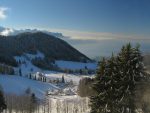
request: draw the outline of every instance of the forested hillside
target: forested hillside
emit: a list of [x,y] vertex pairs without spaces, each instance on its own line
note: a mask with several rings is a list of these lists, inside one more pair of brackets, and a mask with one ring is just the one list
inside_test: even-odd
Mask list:
[[39,51],[42,52],[44,55],[45,56],[44,61],[49,62],[51,62],[55,60],[61,60],[72,61],[87,62],[91,61],[90,59],[68,44],[68,43],[60,39],[50,35],[41,32],[37,32],[35,33],[22,33],[15,36],[0,36],[0,62],[8,64],[8,65],[17,66],[17,64],[14,58],[14,56],[19,56],[24,54],[22,53],[27,53],[36,54],[38,50]]

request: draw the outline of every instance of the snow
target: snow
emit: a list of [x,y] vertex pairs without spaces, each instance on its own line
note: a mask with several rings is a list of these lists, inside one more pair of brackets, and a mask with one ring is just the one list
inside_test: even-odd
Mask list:
[[[58,73],[56,72],[50,71],[46,71],[39,68],[35,66],[31,63],[31,60],[37,57],[39,58],[39,57],[43,59],[45,57],[43,53],[39,51],[37,51],[37,54],[34,54],[24,53],[24,55],[20,56],[16,56],[14,57],[17,62],[21,61],[23,63],[21,63],[19,68],[17,68],[16,69],[16,71],[18,71],[17,69],[18,69],[20,68],[22,72],[22,73],[24,76],[30,74],[28,73],[33,73],[40,72],[45,73],[48,74],[46,73],[50,74],[45,76],[49,76],[54,77],[50,75],[52,74],[51,73],[55,75],[56,74]],[[55,60],[55,64],[60,68],[65,69],[70,69],[74,70],[79,69],[85,69],[86,66],[89,69],[95,70],[97,65],[96,63],[83,63],[79,62],[67,61],[57,60],[56,62]],[[69,76],[65,76],[70,80],[69,77],[70,79],[70,75],[67,75]],[[62,75],[58,77],[62,77],[63,73],[60,74]],[[76,81],[76,76],[75,79]]]
[[[72,74],[60,73],[61,72],[49,71],[43,70],[35,66],[31,63],[31,59],[37,57],[39,57],[44,58],[44,54],[39,51],[38,51],[36,55],[34,55],[26,53],[22,56],[17,56],[13,57],[19,62],[19,61],[24,62],[25,60],[25,63],[22,63],[19,68],[14,69],[17,71],[18,71],[20,67],[23,76],[29,75],[31,73],[36,74],[38,72],[43,73],[46,78],[50,80],[56,80],[58,78],[60,81],[63,75],[64,77],[66,82],[74,81],[72,82],[77,85],[78,85],[79,82],[81,78],[85,77],[85,75],[80,76]],[[96,64],[94,63],[83,63],[68,61],[56,61],[60,67],[65,68],[68,66],[69,69],[78,69],[85,68],[85,66],[86,66],[91,69],[95,69]],[[32,68],[32,72],[31,70]]]
[[50,89],[60,89],[54,85],[51,85],[53,84],[38,81],[29,79],[28,78],[12,75],[0,75],[0,86],[1,84],[5,93],[12,93],[20,95],[18,94],[24,94],[26,89],[29,88],[30,88],[33,93],[35,93],[35,95],[39,98],[44,98],[45,96],[45,92]]
[[55,78],[62,79],[62,76],[64,76],[65,82],[68,82],[73,81],[73,83],[77,85],[82,77],[86,77],[84,76],[77,76],[72,74],[58,73],[56,73],[53,72],[45,74],[46,77],[52,80],[53,80],[57,79]]
[[72,70],[79,69],[85,69],[86,66],[88,69],[94,69],[95,70],[97,66],[97,64],[95,63],[85,63],[70,61],[56,60],[55,63],[57,66],[63,69],[74,69]]
[[[32,69],[32,73],[35,73],[41,71],[41,69],[33,65],[30,60],[26,60],[28,59],[24,56],[15,56],[16,61],[20,62],[18,61],[24,62],[24,61],[27,63],[21,64],[19,68],[21,69],[23,77],[24,76],[28,74],[31,73],[31,69]],[[17,72],[17,67],[16,70]]]
[[39,58],[43,59],[45,57],[43,53],[39,51],[37,51],[37,54],[34,54],[24,53],[24,55],[20,56],[16,56],[14,57],[17,62],[21,61],[22,62],[19,67],[19,68],[15,68],[16,71],[20,71],[19,70],[20,67],[23,76],[25,76],[29,74],[30,73],[42,72],[43,70],[37,67],[31,63],[31,60],[35,58]]
[[[85,76],[78,76],[73,74],[59,73],[61,72],[49,71],[41,70],[41,69],[35,66],[29,61],[25,60],[26,62],[26,64],[22,64],[20,67],[22,72],[22,75],[25,76],[29,74],[30,73],[34,73],[36,74],[38,72],[42,72],[46,78],[52,80],[56,80],[58,77],[58,79],[62,79],[62,76],[64,76],[65,81],[68,82],[73,81],[74,84],[78,84],[80,79]],[[22,57],[19,58],[21,61],[25,59]],[[33,71],[31,72],[31,69],[33,69]],[[17,57],[16,59],[18,59]]]
[[22,61],[27,61],[25,60],[31,61],[32,59],[39,58],[43,59],[45,57],[43,53],[39,51],[38,50],[36,54],[33,54],[25,53],[21,56],[16,56],[14,57],[16,61],[20,62],[19,61],[19,60]]
[[[46,92],[47,91],[52,89],[55,90],[60,88],[56,85],[58,84],[45,83],[41,81],[32,80],[26,77],[31,73],[33,74],[37,74],[39,72],[41,73],[46,77],[47,81],[50,80],[57,80],[57,79],[61,80],[63,75],[66,83],[72,81],[75,86],[74,89],[75,90],[77,89],[77,85],[78,85],[81,78],[86,77],[85,75],[79,76],[80,75],[69,74],[52,71],[48,71],[42,70],[39,68],[35,66],[31,63],[31,59],[36,57],[40,57],[42,58],[45,56],[40,52],[38,51],[36,55],[27,54],[27,53],[22,56],[17,56],[13,57],[17,60],[16,61],[26,62],[25,63],[21,63],[19,67],[17,68],[15,68],[15,72],[19,72],[19,69],[21,69],[22,75],[22,77],[13,75],[3,76],[5,75],[0,75],[0,84],[4,87],[4,91],[8,93],[15,93],[17,94],[24,93],[26,89],[30,87],[33,92],[38,96],[36,97],[42,98],[43,96],[43,99]],[[79,62],[78,66],[80,64]],[[31,70],[32,68],[32,72]],[[19,76],[19,73],[18,74]]]
[[70,88],[65,88],[63,91],[64,94],[67,95],[75,95],[75,92]]
[[51,32],[47,30],[37,29],[19,29],[9,28],[1,27],[0,25],[0,35],[7,36],[13,36],[17,35],[21,33],[27,33],[25,32],[33,33],[42,32],[47,34],[51,36],[53,36],[57,38],[65,38],[67,37],[62,34],[63,33],[55,32]]
[[36,58],[40,58],[43,59],[45,57],[43,53],[39,51],[37,51],[37,54],[32,54],[26,53],[25,56],[26,56],[31,60]]
[[[21,69],[22,75],[22,76],[13,75],[0,75],[0,85],[2,86],[5,93],[11,93],[19,95],[21,94],[25,94],[25,91],[29,88],[30,88],[32,93],[36,93],[35,94],[37,98],[44,100],[46,97],[50,103],[50,107],[53,109],[50,109],[52,113],[57,113],[58,107],[61,112],[59,113],[65,113],[64,109],[68,109],[68,113],[75,113],[73,112],[80,113],[87,113],[90,111],[89,106],[88,107],[89,102],[88,98],[83,98],[78,96],[77,93],[77,88],[80,80],[84,77],[94,77],[92,76],[80,75],[63,73],[61,72],[49,71],[43,70],[35,66],[31,63],[31,60],[37,57],[44,58],[44,54],[37,50],[37,54],[33,54],[25,53],[21,56],[15,56],[16,61],[21,62],[18,68],[15,68],[15,72],[18,72],[18,75],[19,75],[19,69]],[[56,61],[56,65],[61,68],[66,69],[84,69],[86,65],[87,69],[96,69],[96,63],[84,63],[68,61]],[[30,79],[26,76],[30,74],[38,76],[40,72],[41,74],[42,72],[42,76],[46,77],[46,82],[35,80]],[[58,83],[58,84],[53,82],[49,83],[50,79],[52,81],[59,79],[60,81],[62,80],[62,76],[64,76],[65,83]],[[73,85],[69,84],[73,82]]]
[[[76,95],[72,96],[51,96],[50,95],[48,104],[50,109],[49,108],[50,112],[53,113],[90,113],[89,103],[89,99],[87,98],[83,98]],[[48,112],[49,112],[49,111],[45,111]]]

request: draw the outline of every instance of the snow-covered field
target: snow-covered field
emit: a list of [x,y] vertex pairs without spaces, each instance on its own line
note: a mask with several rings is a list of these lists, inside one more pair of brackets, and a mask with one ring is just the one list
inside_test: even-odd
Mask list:
[[54,73],[52,72],[48,73],[44,72],[46,73],[45,76],[50,79],[52,80],[57,78],[61,79],[63,75],[66,82],[74,81],[72,82],[76,85],[78,85],[79,82],[81,78],[86,77],[84,75],[80,76],[82,75],[79,76],[71,74],[59,73]]
[[[56,60],[55,62],[55,66],[56,64],[59,68],[64,69],[72,69],[70,70],[82,69],[89,68],[87,69],[95,70],[97,66],[97,63],[86,63],[78,62],[70,61]],[[38,68],[33,65],[32,66],[31,60],[37,57],[43,59],[45,57],[44,54],[39,51],[37,51],[37,54],[35,54],[23,53],[25,54],[21,56],[17,56],[13,57],[17,60],[15,61],[27,62],[23,65],[21,65],[21,68],[25,69],[26,72],[28,68],[28,72],[31,68],[35,69],[33,71],[35,72],[39,70],[41,71],[42,70]]]
[[46,91],[52,89],[57,89],[59,88],[54,85],[49,83],[47,83],[33,80],[23,77],[12,75],[0,75],[0,85],[2,86],[5,93],[23,94],[24,94],[26,89],[29,88],[30,88],[33,93],[35,93],[38,98],[43,98],[45,94]]
[[[25,94],[25,91],[29,88],[30,88],[32,93],[34,93],[36,97],[42,100],[45,99],[47,100],[46,109],[45,106],[41,106],[41,109],[45,109],[49,110],[49,111],[46,112],[55,113],[88,113],[89,109],[88,106],[88,102],[89,102],[88,98],[82,98],[77,95],[77,87],[79,83],[80,79],[87,76],[83,75],[79,75],[62,73],[61,72],[49,71],[43,70],[35,66],[31,63],[31,60],[37,57],[44,58],[44,55],[40,52],[39,51],[34,55],[25,53],[23,56],[15,56],[16,61],[21,62],[19,67],[14,69],[16,70],[15,71],[16,75],[1,75],[0,73],[0,85],[3,87],[4,93],[10,93],[18,95]],[[68,61],[56,61],[55,64],[59,67],[63,69],[83,69],[86,67],[89,69],[96,69],[96,64],[94,63],[84,63]],[[45,78],[46,76],[46,82],[42,82],[41,80],[37,80],[29,79],[29,76],[31,73],[35,75],[38,73],[42,73]],[[60,84],[52,82],[50,84],[49,81],[53,81],[58,79],[61,80],[63,75],[65,82],[65,84]],[[55,95],[54,93],[61,90],[61,93]],[[22,76],[19,76],[19,71],[21,68]],[[69,85],[70,81],[74,84],[73,85]],[[48,92],[50,92],[50,95],[47,95]],[[42,113],[43,111],[39,112]]]
[[[74,95],[76,96],[65,96],[59,97],[55,96],[55,98],[53,97],[48,98],[48,102],[47,100],[49,106],[47,107],[50,109],[48,109],[50,113],[90,113],[89,103],[89,99],[87,98],[82,98],[78,96]],[[46,112],[48,113],[48,111]]]
[[[25,94],[25,90],[28,88],[30,88],[32,93],[36,93],[35,94],[39,99],[46,100],[45,102],[40,108],[41,111],[38,113],[43,113],[43,109],[48,113],[48,112],[53,113],[88,113],[89,109],[88,106],[89,102],[88,98],[82,98],[76,95],[77,94],[65,95],[48,95],[47,97],[46,93],[49,89],[49,91],[53,90],[57,90],[61,89],[55,84],[33,80],[25,77],[22,77],[14,75],[0,75],[0,83],[5,93],[11,93],[19,95],[24,94]],[[68,78],[73,80],[75,82],[79,82],[77,81],[81,79],[81,77],[73,75],[74,76],[68,75],[69,76]],[[49,77],[55,77],[53,78],[61,77],[59,76],[63,73],[58,73],[47,75]],[[76,91],[76,86],[71,89],[71,90]],[[66,91],[70,88],[65,88],[64,91]],[[64,75],[67,80],[66,74],[66,76]]]

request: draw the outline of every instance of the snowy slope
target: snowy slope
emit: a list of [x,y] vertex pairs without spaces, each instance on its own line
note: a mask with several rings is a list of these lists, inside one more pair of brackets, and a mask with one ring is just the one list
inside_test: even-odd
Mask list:
[[[71,74],[67,74],[53,71],[49,71],[41,70],[41,69],[37,67],[32,64],[30,60],[32,59],[32,58],[39,57],[43,58],[45,56],[41,55],[43,54],[39,52],[38,53],[37,55],[25,54],[25,56],[17,56],[14,58],[18,61],[20,60],[21,62],[25,61],[26,62],[25,64],[21,64],[19,68],[21,68],[22,74],[24,76],[25,76],[30,73],[34,73],[40,72],[44,73],[46,77],[51,79],[52,80],[56,79],[57,78],[61,79],[63,75],[65,77],[65,81],[69,81],[68,82],[72,80],[75,84],[78,84],[79,80],[83,77],[81,76],[79,76]],[[73,65],[72,67],[73,69],[73,66],[77,66],[75,67],[74,68],[74,69],[79,66],[79,68],[83,67],[84,69],[85,64],[74,62],[64,61],[62,62],[67,62],[68,64]],[[64,67],[68,65],[66,64],[62,64],[62,68],[66,68]],[[31,59],[29,60],[27,59]],[[31,71],[32,68],[32,72]]]
[[29,88],[31,88],[31,91],[39,98],[43,98],[46,96],[44,96],[46,91],[50,89],[58,89],[58,87],[56,87],[56,86],[49,83],[45,83],[38,81],[33,80],[23,77],[12,75],[0,75],[0,85],[2,85],[4,92],[9,93],[20,94],[24,94],[26,89]]
[[55,64],[59,67],[63,69],[74,69],[72,70],[77,69],[84,69],[86,67],[89,69],[96,69],[97,64],[95,63],[84,63],[78,62],[68,61],[58,60],[54,62],[56,63]]
[[[80,76],[78,75],[62,73],[58,72],[50,71],[43,70],[35,66],[31,63],[31,60],[36,57],[39,57],[44,58],[44,55],[39,51],[34,55],[25,53],[23,56],[15,56],[16,61],[21,62],[20,66],[17,68],[15,68],[16,72],[20,73],[19,72],[19,69],[21,69],[22,75],[22,77],[13,75],[7,75],[9,76],[4,75],[0,75],[0,83],[4,89],[5,92],[7,93],[11,93],[20,94],[25,93],[25,90],[30,87],[32,91],[33,92],[35,93],[37,97],[42,98],[46,97],[44,96],[46,91],[54,89],[59,89],[59,87],[55,84],[47,83],[39,81],[32,80],[26,77],[28,76],[25,75],[29,75],[31,73],[35,74],[38,72],[39,72],[43,73],[47,80],[57,80],[57,79],[61,80],[63,75],[66,83],[67,82],[73,81],[73,82],[75,86],[74,88],[76,91],[77,87],[77,86],[81,78],[85,77],[85,75]],[[92,63],[83,63],[67,61],[56,61],[56,63],[59,67],[63,68],[76,69],[80,69],[85,68],[86,65],[88,67],[86,68],[94,69],[96,68],[96,64]],[[31,70],[32,68],[32,72]]]
[[45,57],[44,54],[39,51],[37,51],[37,54],[33,55],[35,54],[30,54],[26,53],[22,56],[16,56],[14,57],[17,62],[22,61],[20,62],[24,62],[25,60],[26,63],[21,64],[19,68],[21,69],[23,76],[27,75],[27,74],[31,73],[31,69],[32,69],[32,73],[40,72],[43,71],[39,68],[35,66],[31,63],[31,60],[37,57],[39,57],[43,59]]
[[43,53],[39,51],[38,50],[36,54],[31,54],[27,53],[23,55],[25,55],[25,57],[27,57],[31,60],[36,58],[37,57],[43,59],[45,58],[43,57],[45,57]]
[[[22,63],[20,66],[20,67],[22,71],[23,75],[27,75],[27,74],[31,73],[31,69],[32,69],[33,72],[32,73],[40,72],[42,72],[45,70],[42,70],[39,68],[35,66],[31,63],[31,60],[37,57],[39,57],[43,59],[45,57],[44,54],[39,51],[37,51],[37,54],[33,54],[23,53],[25,54],[21,56],[17,56],[13,57],[17,60],[16,61],[20,62],[18,61],[24,62],[24,61],[27,63]],[[70,69],[74,70],[79,69],[85,69],[86,66],[89,70],[90,69],[95,70],[97,66],[97,63],[84,63],[80,62],[66,61],[59,60],[55,61],[55,63],[59,68],[64,69]]]
[[72,82],[76,85],[78,85],[81,78],[86,77],[85,75],[79,76],[71,74],[62,73],[52,72],[45,72],[45,75],[46,77],[51,79],[52,80],[57,78],[61,79],[63,75],[66,82],[74,81]]
[[[41,69],[33,65],[30,60],[33,58],[38,57],[44,58],[43,57],[45,56],[41,53],[39,51],[37,55],[25,54],[23,55],[25,56],[17,56],[14,58],[18,61],[22,61],[21,62],[25,61],[26,62],[25,64],[21,64],[19,68],[21,68],[22,74],[24,76],[28,75],[30,73],[34,73],[41,72],[47,77],[45,78],[48,78],[52,80],[59,78],[60,80],[62,77],[63,75],[65,79],[65,81],[70,82],[68,81],[72,81],[75,83],[73,84],[78,84],[80,79],[83,77],[84,77],[84,75],[80,76],[75,75],[73,74],[69,74],[63,73],[52,71],[41,70]],[[70,66],[69,70],[70,68],[75,69],[79,68],[77,69],[84,68],[86,65],[89,69],[90,67],[94,69],[95,68],[95,64],[93,63],[86,63],[88,64],[84,63],[75,62],[67,61],[57,61],[58,65],[63,68],[66,68],[68,65],[68,67]],[[61,63],[61,65],[58,64]],[[32,68],[32,72],[31,71]]]

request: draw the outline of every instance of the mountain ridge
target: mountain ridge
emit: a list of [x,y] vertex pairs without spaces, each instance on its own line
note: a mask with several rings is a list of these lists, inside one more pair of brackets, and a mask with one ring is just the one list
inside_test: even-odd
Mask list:
[[54,36],[41,32],[37,32],[33,33],[29,32],[25,32],[14,36],[1,36],[0,34],[0,62],[15,66],[17,65],[15,62],[14,56],[19,56],[24,54],[22,53],[27,53],[36,54],[37,50],[38,51],[42,52],[45,56],[46,57],[45,60],[49,62],[49,61],[58,60],[74,61],[85,62],[91,62],[92,60],[77,50],[69,44],[63,40]]

